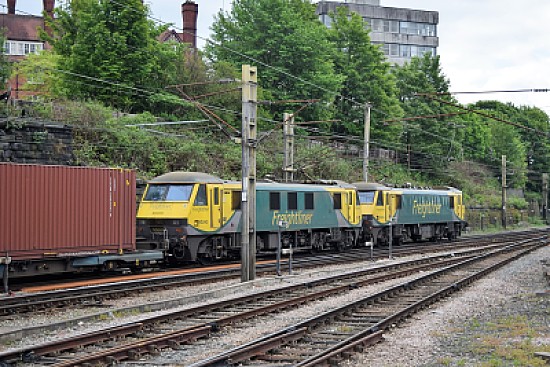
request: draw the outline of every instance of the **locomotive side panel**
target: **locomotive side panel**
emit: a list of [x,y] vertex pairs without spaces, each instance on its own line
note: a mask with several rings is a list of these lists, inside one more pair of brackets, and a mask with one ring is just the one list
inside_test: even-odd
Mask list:
[[455,221],[458,219],[450,204],[450,197],[447,193],[419,192],[403,192],[401,195],[401,204],[396,213],[396,221],[400,224],[412,224],[437,223]]

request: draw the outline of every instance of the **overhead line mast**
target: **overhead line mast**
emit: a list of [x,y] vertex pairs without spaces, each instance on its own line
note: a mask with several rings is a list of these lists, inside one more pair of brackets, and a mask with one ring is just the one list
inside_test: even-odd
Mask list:
[[257,103],[257,68],[249,65],[243,65],[242,68],[242,199],[241,203],[242,217],[241,242],[242,240],[241,255],[241,281],[244,282],[254,280],[256,276],[256,167],[256,157],[257,135],[256,123]]

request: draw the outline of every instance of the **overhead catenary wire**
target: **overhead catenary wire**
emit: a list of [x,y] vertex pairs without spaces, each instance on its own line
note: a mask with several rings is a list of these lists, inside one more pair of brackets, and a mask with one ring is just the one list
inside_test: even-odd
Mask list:
[[525,88],[527,89],[504,90],[498,90],[476,91],[460,91],[440,92],[426,93],[426,95],[445,95],[468,94],[486,94],[509,93],[541,93],[550,92],[550,88]]
[[[270,66],[241,53],[235,52],[238,54],[249,59],[262,65],[281,72],[278,68]],[[314,84],[315,83],[310,83],[298,77],[296,77],[296,79],[316,87],[320,87],[323,91],[331,92],[321,87]],[[110,84],[114,87],[125,87],[121,84],[113,83],[115,84]],[[153,93],[153,92],[145,90],[140,90],[140,92],[145,93]],[[290,74],[284,71],[282,71],[284,75],[295,77]],[[339,93],[332,91],[332,93],[336,93],[333,95],[340,95]],[[138,93],[138,89],[134,88],[133,90]],[[95,82],[96,81],[101,81],[101,79],[96,78]],[[358,103],[354,101],[354,103],[358,105],[363,105]],[[117,4],[124,6],[128,8],[126,5],[123,5],[119,3]],[[221,47],[228,49],[227,47],[219,45]],[[208,40],[205,41],[212,43],[212,41]],[[205,39],[202,37],[198,36],[198,38]],[[116,3],[118,3],[114,0],[110,0],[113,1]],[[379,111],[382,112],[384,111]],[[279,123],[281,122],[276,122]]]
[[[148,18],[158,23],[165,25],[172,25],[172,27],[183,33],[192,35],[206,42],[222,48],[230,52],[254,63],[275,71],[281,74],[313,87],[330,95],[341,98],[359,107],[363,107],[364,103],[358,102],[351,98],[347,98],[337,91],[334,91],[292,74],[280,68],[268,64],[258,59],[235,50],[222,44],[216,43],[210,39],[199,35],[195,32],[186,31],[182,28],[166,22],[160,19],[148,16]],[[134,12],[138,10],[129,7],[114,0],[109,0],[112,2]],[[377,109],[373,105],[372,109],[384,115],[388,114],[384,111]]]
[[497,117],[486,113],[466,107],[461,105],[438,98],[428,93],[417,93],[418,96],[423,96],[431,99],[440,103],[444,104],[476,114],[485,117],[516,127],[525,130],[539,134],[545,135],[546,136],[550,136],[550,134],[533,128],[516,123],[506,120]]

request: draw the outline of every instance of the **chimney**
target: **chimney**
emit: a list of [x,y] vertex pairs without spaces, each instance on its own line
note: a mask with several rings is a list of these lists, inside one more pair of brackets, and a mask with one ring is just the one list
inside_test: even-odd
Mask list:
[[8,9],[8,14],[15,14],[16,4],[16,0],[9,0],[7,1]]
[[196,48],[196,38],[197,24],[198,6],[195,2],[191,0],[187,0],[181,7],[182,11],[183,23],[183,42],[190,44],[192,48]]
[[53,13],[55,4],[55,0],[43,0],[43,4],[44,10],[49,17],[52,18],[53,18]]

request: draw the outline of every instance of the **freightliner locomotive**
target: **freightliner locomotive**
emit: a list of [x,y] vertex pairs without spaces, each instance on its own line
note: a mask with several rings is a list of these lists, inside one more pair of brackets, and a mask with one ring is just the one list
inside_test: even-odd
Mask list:
[[[398,243],[408,240],[418,241],[423,239],[436,240],[445,238],[452,239],[460,235],[466,225],[461,191],[453,188],[437,189],[400,189],[369,183],[349,184],[337,181],[323,184],[305,184],[257,183],[256,212],[257,253],[273,253],[278,247],[278,232],[282,231],[282,247],[291,247],[296,251],[342,250],[372,242],[376,245],[387,244],[391,238]],[[241,217],[241,183],[222,180],[209,174],[186,172],[173,172],[158,177],[149,182],[137,214],[137,243],[144,248],[166,251],[170,260],[197,261],[208,261],[238,257],[240,253]],[[285,223],[284,229],[279,225]]]

